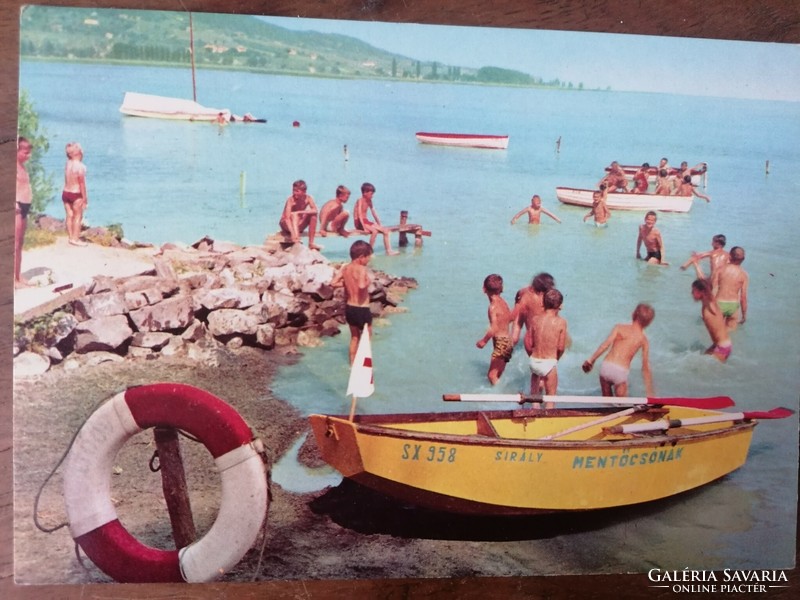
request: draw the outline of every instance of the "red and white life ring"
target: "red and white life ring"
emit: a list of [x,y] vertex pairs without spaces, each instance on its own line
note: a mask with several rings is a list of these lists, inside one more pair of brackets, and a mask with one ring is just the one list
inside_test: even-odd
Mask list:
[[[120,582],[206,582],[216,579],[235,565],[255,541],[266,516],[268,500],[265,468],[256,448],[250,428],[235,409],[212,394],[188,385],[169,383],[159,383],[130,388],[106,401],[84,424],[71,447],[64,469],[64,494],[71,535],[91,560],[105,573]],[[202,538],[180,550],[161,550],[143,544],[130,534],[120,522],[110,496],[112,467],[117,453],[133,435],[153,426],[168,426],[188,432],[199,439],[213,456],[221,478],[221,502],[216,521]]]

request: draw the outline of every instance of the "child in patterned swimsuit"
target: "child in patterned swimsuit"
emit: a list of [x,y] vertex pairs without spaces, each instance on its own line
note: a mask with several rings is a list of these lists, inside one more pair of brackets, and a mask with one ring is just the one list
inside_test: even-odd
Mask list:
[[654,309],[649,304],[639,303],[632,314],[632,324],[619,324],[614,327],[608,337],[597,349],[590,358],[583,363],[583,371],[587,373],[591,371],[596,360],[607,350],[610,350],[601,366],[599,376],[602,394],[604,396],[628,397],[628,378],[631,362],[637,352],[641,349],[642,353],[642,374],[645,386],[646,396],[654,396],[649,360],[649,342],[643,330],[652,322],[655,315]]
[[475,345],[479,348],[483,348],[491,338],[493,342],[493,351],[487,376],[491,384],[495,385],[504,371],[507,363],[511,359],[513,348],[509,331],[512,319],[509,306],[501,296],[503,289],[503,280],[501,276],[496,274],[491,274],[484,279],[483,292],[488,296],[489,302],[488,314],[489,326],[485,334]]

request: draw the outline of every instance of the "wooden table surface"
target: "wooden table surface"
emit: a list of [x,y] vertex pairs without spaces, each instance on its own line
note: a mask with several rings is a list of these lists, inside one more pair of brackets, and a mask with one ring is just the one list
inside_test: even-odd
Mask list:
[[[316,581],[271,582],[256,584],[161,585],[13,586],[12,524],[11,337],[13,290],[12,282],[14,177],[19,28],[18,17],[22,0],[0,0],[0,164],[0,184],[3,212],[0,221],[0,252],[3,257],[0,314],[4,332],[0,338],[0,365],[0,598],[223,598],[432,597],[495,598],[588,598],[593,597],[660,598],[672,595],[670,590],[648,588],[643,575],[611,576],[530,577],[487,579]],[[256,14],[457,25],[550,29],[794,43],[800,43],[800,2],[796,0],[674,0],[658,3],[644,0],[480,0],[165,0],[45,0],[37,3],[105,8],[125,6],[140,9]],[[768,594],[769,598],[796,597],[800,582],[796,569],[791,574],[789,588]]]

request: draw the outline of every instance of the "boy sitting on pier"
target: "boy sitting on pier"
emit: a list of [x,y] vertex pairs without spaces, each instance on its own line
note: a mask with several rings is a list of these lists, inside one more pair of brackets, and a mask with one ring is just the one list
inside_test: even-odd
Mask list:
[[307,183],[302,180],[298,180],[293,183],[292,190],[292,195],[287,198],[279,223],[281,229],[284,234],[289,235],[291,243],[299,243],[301,234],[307,227],[309,231],[309,242],[308,247],[313,250],[322,249],[313,242],[317,225],[318,211],[312,196],[307,194]]
[[632,314],[632,324],[619,324],[614,327],[608,337],[587,360],[583,363],[582,368],[585,373],[589,373],[592,369],[595,362],[605,351],[610,350],[601,366],[599,376],[602,395],[609,397],[628,397],[628,378],[631,362],[637,352],[641,349],[642,353],[642,373],[647,397],[654,396],[649,360],[649,342],[643,330],[652,322],[655,315],[654,309],[649,304],[639,303]]
[[[361,186],[362,195],[356,202],[354,209],[354,229],[366,232],[371,234],[370,239],[370,246],[374,247],[378,232],[383,235],[385,249],[387,255],[395,255],[400,253],[392,250],[389,235],[391,231],[387,228],[382,226],[372,201],[376,189],[373,184],[366,182]],[[371,212],[374,222],[369,220],[369,212]]]
[[344,210],[344,205],[348,200],[351,193],[349,189],[343,185],[339,185],[336,190],[336,196],[324,204],[320,212],[320,235],[325,238],[329,231],[334,232],[344,237],[349,236],[349,232],[345,229],[345,225],[349,217],[349,213]]

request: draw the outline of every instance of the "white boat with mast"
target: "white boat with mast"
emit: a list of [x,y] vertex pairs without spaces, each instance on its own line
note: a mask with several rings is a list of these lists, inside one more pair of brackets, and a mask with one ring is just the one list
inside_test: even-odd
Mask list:
[[119,109],[121,113],[130,116],[171,120],[214,122],[226,123],[231,121],[252,122],[265,122],[265,119],[258,119],[247,114],[243,117],[234,116],[229,109],[206,107],[197,102],[194,44],[192,12],[189,12],[190,55],[191,61],[193,100],[133,92],[126,92],[122,104]]

